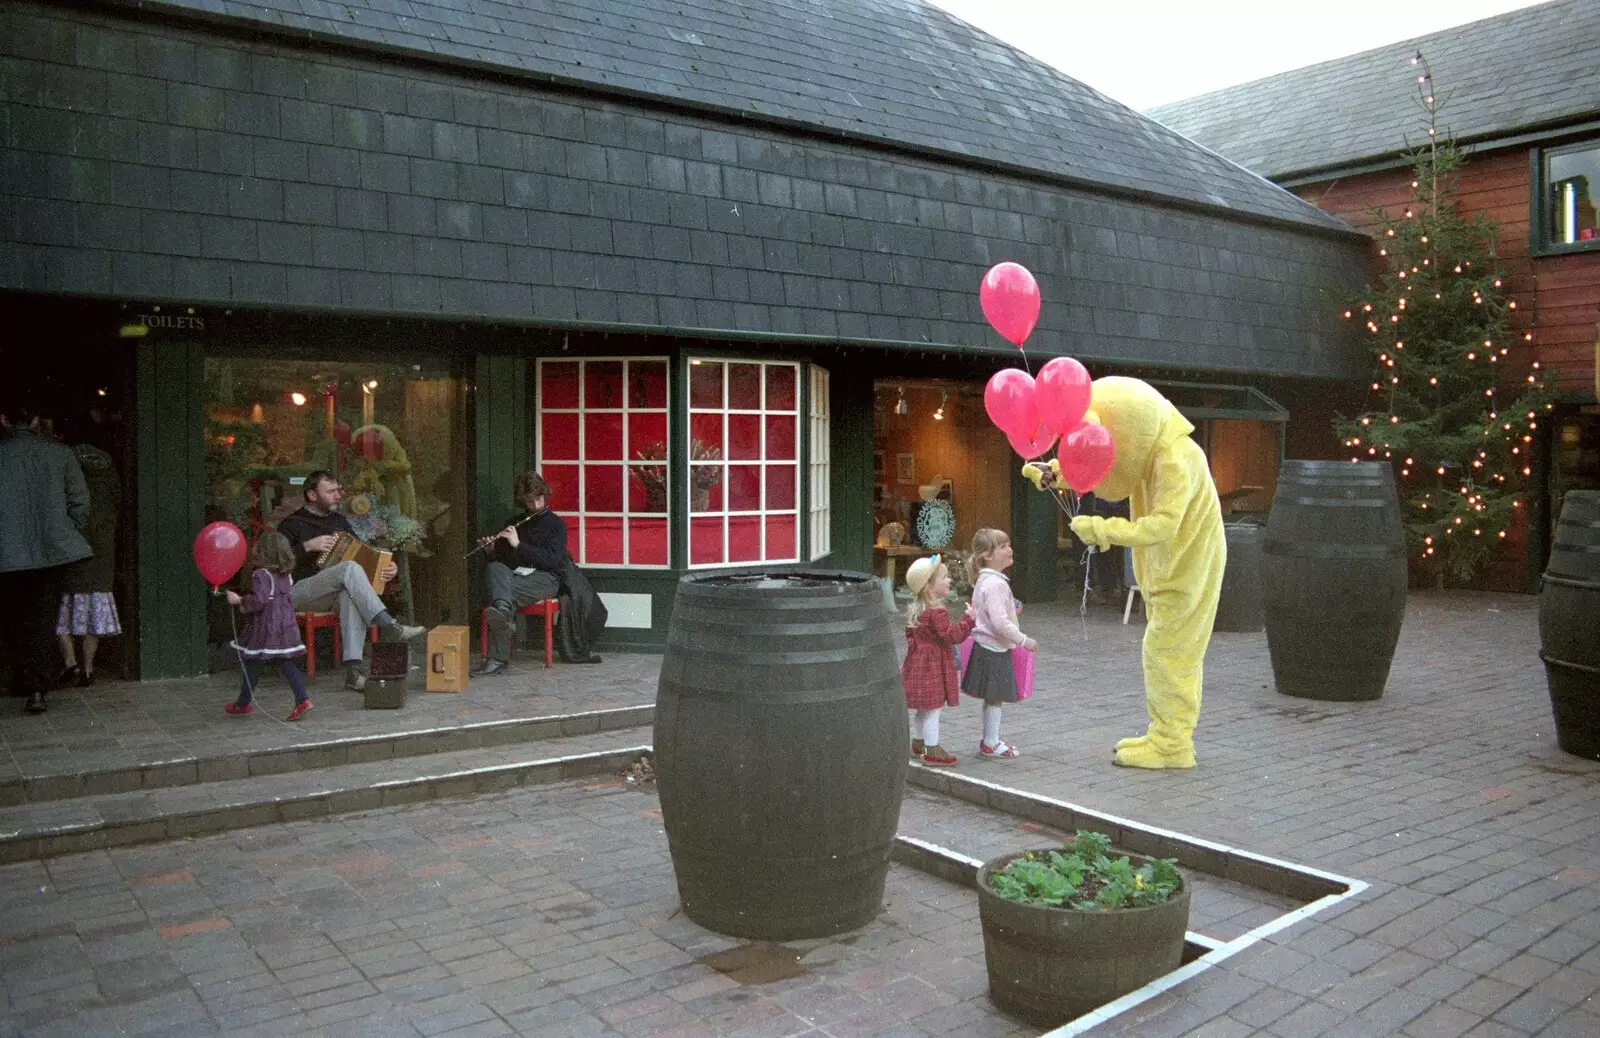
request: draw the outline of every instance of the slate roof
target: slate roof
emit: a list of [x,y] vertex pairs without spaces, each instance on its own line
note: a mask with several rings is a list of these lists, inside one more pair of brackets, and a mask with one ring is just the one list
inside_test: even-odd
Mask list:
[[125,0],[144,11],[175,8],[285,28],[293,33],[398,48],[440,60],[500,67],[566,83],[621,90],[680,103],[798,123],[825,131],[955,154],[983,164],[1009,167],[1328,230],[1348,231],[1347,224],[922,0],[290,0]]
[[1415,93],[1417,68],[1408,60],[1420,49],[1430,64],[1444,104],[1439,121],[1462,143],[1491,140],[1522,131],[1564,124],[1600,113],[1600,1],[1558,0],[1150,109],[1147,114],[1186,136],[1276,181],[1393,158],[1424,135]]

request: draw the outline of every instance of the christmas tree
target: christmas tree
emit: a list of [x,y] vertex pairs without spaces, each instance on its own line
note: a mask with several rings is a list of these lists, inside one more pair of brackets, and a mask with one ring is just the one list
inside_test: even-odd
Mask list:
[[1428,64],[1419,52],[1413,59],[1427,140],[1405,154],[1414,169],[1410,201],[1401,212],[1375,211],[1384,274],[1343,315],[1364,325],[1375,366],[1367,411],[1355,417],[1337,416],[1334,430],[1355,460],[1389,461],[1394,465],[1404,526],[1412,553],[1428,564],[1438,587],[1446,576],[1465,582],[1501,547],[1526,502],[1537,423],[1554,404],[1538,362],[1520,363],[1535,339],[1505,291],[1495,254],[1496,226],[1483,215],[1463,217],[1454,196],[1455,178],[1466,159],[1438,124],[1440,105]]

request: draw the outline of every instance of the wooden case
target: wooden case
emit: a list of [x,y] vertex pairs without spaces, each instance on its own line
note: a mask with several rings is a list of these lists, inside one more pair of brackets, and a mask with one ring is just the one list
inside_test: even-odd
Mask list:
[[469,629],[464,626],[438,626],[428,632],[427,642],[426,687],[428,692],[461,692],[467,687],[470,665],[470,648]]

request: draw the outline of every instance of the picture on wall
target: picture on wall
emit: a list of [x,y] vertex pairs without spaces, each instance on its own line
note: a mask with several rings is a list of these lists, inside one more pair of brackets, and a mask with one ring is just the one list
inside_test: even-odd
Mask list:
[[915,461],[913,453],[898,453],[897,458],[897,481],[901,484],[915,484]]

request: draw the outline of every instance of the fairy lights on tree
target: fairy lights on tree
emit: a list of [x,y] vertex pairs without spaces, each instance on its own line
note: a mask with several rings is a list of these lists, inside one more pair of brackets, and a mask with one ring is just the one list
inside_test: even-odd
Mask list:
[[1412,552],[1430,564],[1438,586],[1446,576],[1465,581],[1502,545],[1527,497],[1539,422],[1554,405],[1538,362],[1521,363],[1534,340],[1533,330],[1518,323],[1517,302],[1507,296],[1495,254],[1497,227],[1481,212],[1469,220],[1460,214],[1453,179],[1466,160],[1437,120],[1441,106],[1428,63],[1419,51],[1412,60],[1427,140],[1405,154],[1413,167],[1410,202],[1399,211],[1376,210],[1379,249],[1386,271],[1343,315],[1364,325],[1374,365],[1367,411],[1354,417],[1338,416],[1334,429],[1353,460],[1389,461],[1395,469],[1403,518]]

